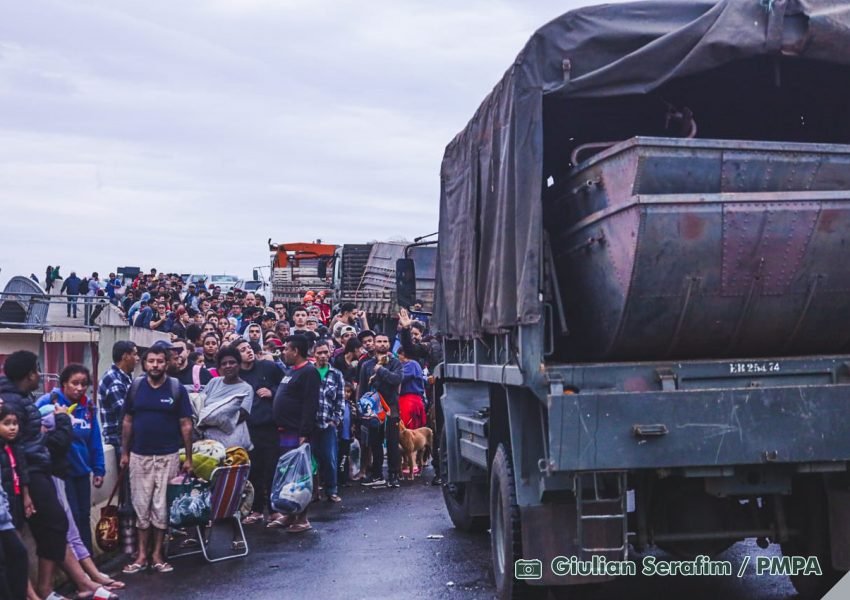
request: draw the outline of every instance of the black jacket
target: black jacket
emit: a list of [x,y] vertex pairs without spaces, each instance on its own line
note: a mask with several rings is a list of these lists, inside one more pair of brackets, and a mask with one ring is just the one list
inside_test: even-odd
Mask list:
[[70,472],[71,468],[70,462],[68,456],[74,437],[73,426],[69,414],[58,413],[54,415],[55,423],[54,429],[48,431],[45,436],[45,443],[49,451],[52,465],[51,474],[63,480],[67,478]]
[[[358,391],[358,398],[373,388],[379,392],[385,401],[397,417],[399,408],[398,402],[400,387],[403,377],[403,365],[398,359],[390,355],[388,363],[373,373],[377,358],[370,358],[362,363]],[[369,381],[374,376],[371,385]]]
[[66,290],[68,295],[74,295],[79,293],[79,287],[81,280],[75,275],[69,277],[64,281],[62,286],[59,292],[65,292]]
[[19,434],[16,444],[22,451],[29,473],[41,472],[47,474],[51,474],[51,457],[45,442],[45,435],[41,430],[41,416],[32,397],[24,394],[5,376],[0,376],[0,398],[16,411],[19,421]]
[[[22,452],[15,444],[9,444],[4,440],[0,439],[0,480],[2,480],[2,486],[8,497],[13,521],[16,527],[20,527],[23,523],[23,514],[22,491],[16,496],[14,482],[16,472],[19,479],[19,487],[29,486],[29,479],[26,467],[26,462]],[[6,448],[10,448],[15,462],[15,468],[13,473],[11,458]]]

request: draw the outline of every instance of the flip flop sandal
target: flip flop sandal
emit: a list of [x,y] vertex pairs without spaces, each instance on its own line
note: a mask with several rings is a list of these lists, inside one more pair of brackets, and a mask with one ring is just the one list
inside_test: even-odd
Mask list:
[[46,600],[68,600],[67,598],[55,592],[51,592],[45,599]]
[[101,583],[102,586],[111,591],[116,591],[125,589],[126,585],[125,583],[120,581],[114,580],[110,580],[110,583]]
[[166,562],[158,563],[154,564],[152,568],[156,571],[160,573],[168,573],[174,570],[173,566]]
[[90,598],[93,600],[118,600],[118,596],[105,588],[104,586],[98,587]]
[[134,562],[127,565],[122,569],[122,573],[127,574],[134,574],[138,573],[147,569],[148,565],[146,564],[139,564]]
[[342,498],[335,494],[334,495],[328,496],[327,500],[332,503],[337,503],[342,502]]
[[290,519],[287,517],[278,517],[280,518],[274,519],[267,523],[266,528],[286,528],[290,526]]
[[253,515],[249,515],[242,520],[242,525],[249,525],[261,522],[265,519],[261,516]]
[[91,592],[79,592],[74,596],[75,600],[118,600],[119,597],[102,586]]
[[301,533],[312,529],[312,525],[308,523],[303,524],[298,524],[290,525],[286,530],[287,533]]

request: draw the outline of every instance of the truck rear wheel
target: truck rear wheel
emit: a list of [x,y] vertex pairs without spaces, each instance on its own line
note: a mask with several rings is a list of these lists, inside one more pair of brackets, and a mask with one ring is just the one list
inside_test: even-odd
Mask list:
[[817,556],[823,576],[809,575],[791,575],[790,579],[802,600],[817,600],[823,597],[838,581],[843,574],[832,568],[827,495],[825,484],[819,479],[813,478],[795,480],[792,494],[788,503],[788,518],[790,527],[801,531],[801,536],[780,545],[785,556]]
[[451,521],[457,529],[467,532],[485,532],[489,526],[489,518],[485,516],[472,516],[470,497],[466,483],[448,483],[448,458],[447,437],[444,427],[440,435],[440,473],[446,482],[442,487],[444,501]]
[[498,445],[492,464],[490,483],[491,547],[491,556],[498,600],[513,600],[545,597],[546,589],[529,586],[514,577],[514,562],[522,558],[521,514],[517,503],[515,483],[512,462],[509,452],[503,444]]

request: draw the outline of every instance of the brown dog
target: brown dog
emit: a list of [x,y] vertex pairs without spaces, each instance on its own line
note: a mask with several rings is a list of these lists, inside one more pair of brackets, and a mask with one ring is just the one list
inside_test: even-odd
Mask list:
[[402,475],[403,477],[405,465],[409,467],[409,479],[414,480],[414,465],[418,464],[421,473],[423,467],[430,457],[431,449],[433,446],[433,431],[428,427],[423,427],[413,430],[407,429],[402,421],[399,421],[400,439],[400,445],[402,456]]

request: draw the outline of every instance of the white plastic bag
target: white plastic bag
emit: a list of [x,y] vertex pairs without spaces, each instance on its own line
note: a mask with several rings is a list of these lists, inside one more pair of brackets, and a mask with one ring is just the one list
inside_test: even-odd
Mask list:
[[350,471],[350,477],[359,474],[361,469],[361,449],[359,441],[356,438],[352,440],[350,447],[349,465]]
[[311,448],[309,444],[305,444],[286,453],[279,459],[272,485],[270,502],[273,509],[285,514],[292,515],[301,513],[308,507],[313,495],[313,481]]

